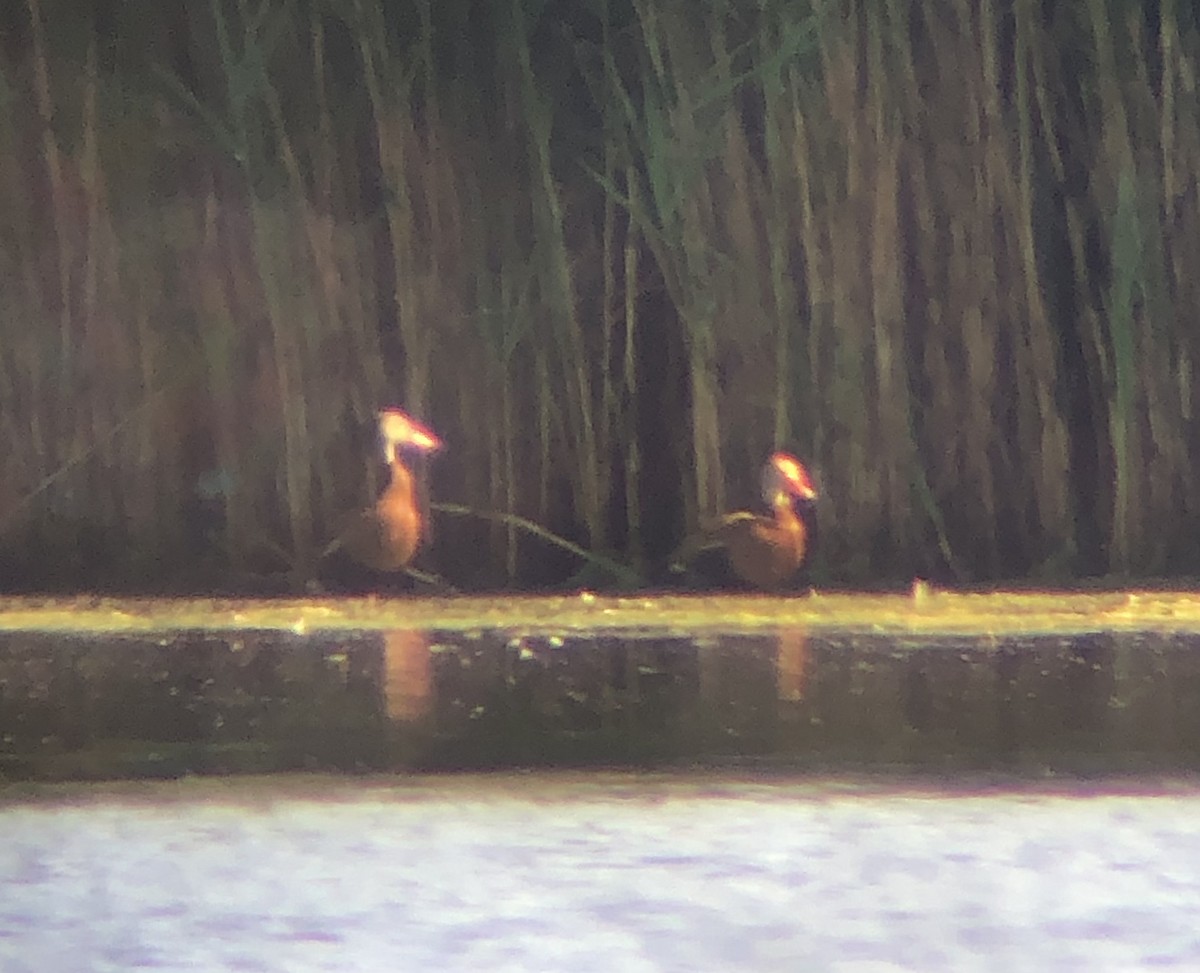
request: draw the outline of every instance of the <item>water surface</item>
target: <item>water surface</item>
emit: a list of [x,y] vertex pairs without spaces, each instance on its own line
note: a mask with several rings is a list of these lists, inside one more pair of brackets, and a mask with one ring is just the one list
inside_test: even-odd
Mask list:
[[688,774],[599,773],[350,778],[287,777],[7,789],[0,807],[0,969],[16,973],[152,970],[258,971],[535,970],[612,971],[780,970],[885,971],[1199,969],[1200,958],[1200,786],[1193,781],[916,782]]

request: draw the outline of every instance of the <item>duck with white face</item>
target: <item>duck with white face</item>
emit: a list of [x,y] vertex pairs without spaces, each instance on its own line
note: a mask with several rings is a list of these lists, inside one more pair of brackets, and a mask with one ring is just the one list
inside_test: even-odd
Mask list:
[[777,589],[796,575],[809,550],[810,532],[804,513],[817,499],[818,493],[806,468],[794,455],[776,451],[765,463],[761,477],[762,495],[770,513],[762,514],[740,511],[728,514],[700,537],[686,542],[674,559],[677,567],[684,566],[700,551],[717,547],[725,548],[729,570],[744,584],[763,590]]
[[356,562],[374,571],[387,572],[401,571],[408,566],[420,545],[424,532],[424,524],[414,488],[413,475],[406,461],[407,454],[431,454],[441,448],[442,442],[433,432],[399,409],[387,408],[377,414],[379,440],[390,472],[389,484],[373,505],[356,513],[326,553],[340,549]]

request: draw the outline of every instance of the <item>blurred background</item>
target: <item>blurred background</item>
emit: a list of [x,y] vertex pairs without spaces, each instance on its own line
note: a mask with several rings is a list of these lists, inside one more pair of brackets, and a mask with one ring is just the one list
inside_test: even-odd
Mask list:
[[[823,584],[872,585],[922,576],[949,583],[1200,575],[1196,309],[1200,307],[1200,21],[1190,3],[1106,0],[997,4],[984,0],[509,0],[8,0],[0,19],[0,589],[184,590],[272,575],[311,578],[341,516],[370,501],[383,482],[373,438],[375,409],[399,404],[437,430],[447,449],[418,471],[432,499],[527,518],[655,583],[668,553],[705,516],[755,503],[759,465],[772,448],[790,449],[810,464],[822,493],[809,578]],[[576,579],[577,558],[512,525],[433,511],[431,540],[418,562],[463,588],[558,586]]]

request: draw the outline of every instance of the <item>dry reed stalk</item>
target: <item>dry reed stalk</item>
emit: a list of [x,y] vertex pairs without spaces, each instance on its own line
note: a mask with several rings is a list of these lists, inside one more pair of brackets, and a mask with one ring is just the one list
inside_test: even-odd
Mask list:
[[209,9],[215,33],[218,79],[223,88],[225,107],[219,117],[195,104],[202,117],[209,118],[214,135],[224,140],[241,170],[248,214],[247,236],[258,299],[249,306],[262,308],[270,330],[272,383],[277,398],[267,414],[277,416],[282,430],[283,496],[292,562],[302,572],[314,563],[315,554],[311,457],[313,449],[305,391],[303,315],[309,313],[304,302],[293,302],[291,290],[284,282],[295,279],[298,268],[292,248],[292,233],[286,216],[263,189],[269,173],[268,150],[279,150],[279,144],[269,145],[270,132],[260,125],[262,112],[269,114],[271,83],[268,64],[283,23],[281,11],[250,10],[246,0],[240,0],[228,15],[219,0],[214,0]]
[[[565,440],[578,514],[583,520],[591,547],[604,549],[607,545],[604,511],[609,465],[600,448],[607,438],[607,423],[597,414],[590,353],[579,311],[579,299],[574,282],[569,245],[564,235],[566,208],[551,164],[550,149],[551,131],[546,118],[531,131],[536,166],[534,219],[539,237],[548,241],[549,261],[544,280],[556,320],[551,329],[566,407],[564,411],[571,424],[570,434]],[[524,80],[531,110],[535,118],[544,114],[545,109],[534,105],[538,97],[532,74],[527,74]]]
[[[599,314],[601,323],[599,345],[599,400],[597,411],[600,434],[594,446],[600,459],[596,473],[604,472],[609,481],[613,478],[613,464],[619,441],[627,441],[627,431],[622,420],[620,400],[622,396],[617,384],[622,372],[614,368],[617,355],[621,303],[618,298],[617,268],[623,265],[623,249],[617,241],[619,209],[612,197],[605,197],[601,219],[600,248],[601,277]],[[610,181],[615,180],[616,164],[611,153],[605,152],[605,176]],[[615,491],[616,485],[610,482],[606,491],[606,496]]]
[[702,62],[687,44],[688,33],[682,24],[659,15],[669,13],[640,2],[635,4],[639,29],[653,75],[647,78],[655,97],[646,99],[643,116],[636,121],[635,146],[645,165],[649,189],[646,204],[654,222],[641,225],[685,329],[691,396],[691,463],[689,488],[685,490],[686,522],[694,524],[718,514],[725,505],[717,374],[718,352],[714,330],[716,308],[713,279],[717,261],[712,248],[714,205],[701,166],[709,154],[706,138],[698,127],[696,96],[692,89],[704,83]]
[[[971,4],[959,4],[958,25],[945,30],[931,29],[942,84],[936,100],[953,106],[939,135],[947,163],[953,157],[957,180],[928,202],[940,209],[952,243],[946,264],[937,334],[943,348],[941,375],[930,384],[947,392],[935,430],[938,438],[949,433],[957,443],[952,464],[939,464],[939,476],[956,505],[955,522],[961,536],[978,538],[976,572],[994,577],[1004,560],[1001,532],[1016,533],[1020,525],[1001,526],[1009,514],[1001,500],[1026,489],[1017,483],[1021,468],[1012,456],[1028,446],[1019,440],[1010,444],[1002,416],[1006,408],[999,371],[1022,326],[1020,300],[1004,296],[1022,294],[1026,289],[1011,278],[1012,256],[1004,250],[1012,234],[995,235],[996,220],[1011,221],[1014,215],[1013,162],[999,80],[993,14],[985,5],[976,16]],[[954,127],[966,127],[966,138],[956,148]],[[935,251],[924,252],[927,267],[939,260]],[[946,90],[949,84],[960,86],[961,99]],[[1008,381],[1021,381],[1019,373]]]
[[821,368],[827,407],[836,418],[836,432],[823,459],[840,474],[827,495],[836,495],[837,516],[847,525],[852,571],[871,570],[874,525],[887,521],[890,513],[883,505],[883,474],[872,429],[879,406],[866,379],[872,351],[870,296],[862,281],[870,278],[867,251],[868,205],[874,172],[871,132],[859,106],[858,93],[865,85],[851,30],[854,21],[848,17],[845,32],[830,30],[822,39],[821,49],[824,106],[828,116],[826,137],[833,138],[814,212],[817,234],[816,246],[824,253],[825,264],[816,271],[824,275]]
[[68,205],[61,153],[55,130],[56,114],[52,92],[40,0],[26,0],[30,18],[36,109],[40,125],[43,157],[50,194],[50,214],[54,235],[56,284],[58,289],[52,305],[57,311],[59,330],[59,376],[63,384],[69,384],[72,376],[73,340],[70,332],[71,312],[70,292],[72,255],[69,250]]
[[[622,375],[625,404],[621,418],[621,438],[625,445],[624,468],[624,484],[627,532],[627,552],[630,562],[639,573],[644,570],[645,554],[642,532],[643,528],[643,516],[640,492],[642,467],[639,430],[640,398],[636,355],[638,323],[637,303],[639,272],[638,259],[639,251],[635,226],[630,221],[626,228],[627,234],[624,249],[622,302],[624,326],[624,351]],[[631,176],[627,172],[626,183],[630,182]]]
[[1112,243],[1112,281],[1102,317],[1107,333],[1105,337],[1110,350],[1109,377],[1113,387],[1109,402],[1109,433],[1113,450],[1115,483],[1109,549],[1109,570],[1126,575],[1133,564],[1136,522],[1135,454],[1138,448],[1134,411],[1136,374],[1134,304],[1140,284],[1141,239],[1134,176],[1134,154],[1129,139],[1129,122],[1118,80],[1115,51],[1109,19],[1103,5],[1091,0],[1085,6],[1097,70],[1097,100],[1102,113],[1102,142],[1109,170],[1102,173],[1110,181],[1106,193],[1093,201],[1108,209],[1106,235]]
[[[1137,572],[1164,573],[1191,554],[1176,539],[1178,532],[1163,533],[1155,529],[1155,523],[1195,521],[1186,498],[1195,447],[1189,435],[1187,396],[1191,377],[1190,347],[1195,345],[1192,329],[1180,326],[1194,274],[1178,274],[1179,253],[1195,253],[1197,243],[1195,206],[1180,205],[1178,178],[1181,160],[1173,159],[1178,145],[1190,146],[1195,158],[1197,109],[1193,98],[1177,101],[1173,89],[1187,76],[1187,58],[1179,58],[1175,5],[1165,4],[1157,37],[1146,37],[1136,11],[1127,12],[1128,54],[1121,93],[1127,107],[1139,243],[1136,311],[1136,348],[1135,353],[1137,430],[1141,440],[1135,468],[1138,552],[1132,567]],[[1159,65],[1153,67],[1151,47],[1158,47]],[[1190,41],[1194,58],[1197,39],[1193,32]]]
[[[792,440],[793,413],[805,438],[812,436],[807,420],[812,410],[804,407],[803,398],[813,399],[816,390],[809,387],[802,398],[797,387],[806,370],[797,359],[805,346],[804,338],[811,329],[811,321],[801,321],[804,281],[792,279],[792,251],[800,236],[799,214],[810,208],[804,196],[802,173],[804,162],[796,153],[797,69],[788,64],[762,78],[764,141],[764,173],[757,207],[763,226],[767,265],[765,288],[773,332],[772,446],[779,449]],[[797,27],[787,22],[779,24],[764,21],[758,43],[766,51]]]
[[[344,405],[365,426],[378,407],[393,400],[383,389],[383,371],[375,315],[361,306],[351,315],[343,315],[338,293],[359,275],[356,265],[342,265],[350,274],[344,278],[339,270],[336,247],[347,244],[354,231],[338,230],[331,213],[323,209],[333,205],[334,155],[331,120],[322,88],[324,56],[320,43],[322,34],[315,30],[311,39],[315,71],[313,99],[319,106],[318,127],[324,137],[309,151],[311,174],[302,170],[300,155],[288,131],[276,86],[264,85],[264,103],[273,128],[274,141],[288,179],[290,204],[285,211],[285,220],[300,226],[306,247],[301,253],[298,241],[292,258],[303,272],[311,296],[292,315],[298,327],[298,353],[305,399],[320,402],[322,407],[307,413],[311,472],[314,488],[310,493],[314,520],[332,526],[346,509],[339,487],[347,457],[334,443],[343,432]],[[339,369],[329,370],[330,349],[339,345],[342,336],[361,353],[350,361],[337,354]],[[313,184],[316,201],[309,202],[309,184]],[[361,293],[364,285],[355,283],[350,285]]]

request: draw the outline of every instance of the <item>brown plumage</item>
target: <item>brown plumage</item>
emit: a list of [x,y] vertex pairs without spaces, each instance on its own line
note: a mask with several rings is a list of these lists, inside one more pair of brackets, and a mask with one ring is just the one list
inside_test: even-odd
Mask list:
[[764,467],[762,477],[762,495],[773,513],[764,516],[742,511],[727,515],[696,542],[685,544],[678,560],[685,562],[702,549],[720,546],[725,548],[730,569],[742,581],[757,588],[770,589],[778,587],[791,578],[803,563],[808,549],[809,529],[796,507],[816,501],[817,492],[805,467],[792,455],[778,451],[770,457]]
[[379,433],[390,472],[389,484],[372,506],[355,514],[339,537],[325,553],[340,549],[356,562],[375,571],[390,572],[402,570],[409,564],[420,544],[423,534],[423,520],[414,489],[413,476],[403,458],[404,451],[432,452],[441,447],[441,441],[429,430],[398,409],[385,409],[378,413]]

